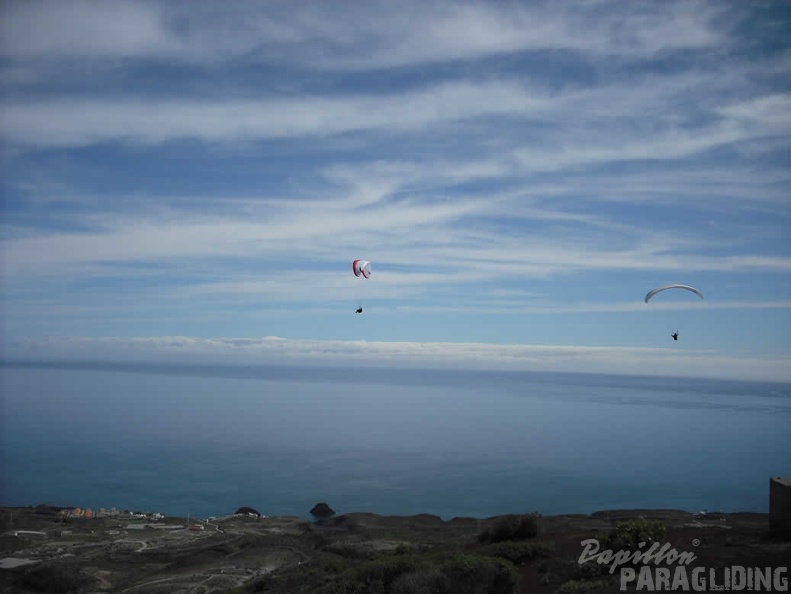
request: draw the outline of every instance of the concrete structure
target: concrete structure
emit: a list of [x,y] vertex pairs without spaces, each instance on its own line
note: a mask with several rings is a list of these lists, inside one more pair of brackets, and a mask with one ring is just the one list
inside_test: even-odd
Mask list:
[[770,531],[773,533],[780,533],[791,534],[791,478],[774,477],[770,479],[770,508],[769,512],[770,520]]

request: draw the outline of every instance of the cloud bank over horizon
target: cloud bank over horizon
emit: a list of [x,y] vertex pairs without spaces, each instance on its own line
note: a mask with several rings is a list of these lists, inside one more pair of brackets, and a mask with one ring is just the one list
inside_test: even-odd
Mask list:
[[162,365],[285,365],[303,367],[306,380],[311,377],[311,367],[336,367],[340,369],[374,367],[589,373],[732,379],[791,382],[790,358],[741,358],[725,356],[712,352],[683,352],[670,348],[602,347],[468,343],[386,342],[319,340],[293,340],[275,336],[256,338],[204,338],[173,336],[122,338],[53,337],[48,339],[16,341],[3,349],[3,360],[8,363],[76,363],[93,364],[98,368],[111,363]]

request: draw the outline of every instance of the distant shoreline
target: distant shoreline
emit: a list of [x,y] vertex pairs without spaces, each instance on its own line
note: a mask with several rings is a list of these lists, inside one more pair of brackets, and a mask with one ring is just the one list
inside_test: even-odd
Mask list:
[[[590,513],[576,513],[544,514],[537,512],[542,518],[603,518],[610,519],[643,517],[647,519],[672,517],[678,519],[687,517],[708,518],[739,517],[768,518],[769,512],[738,511],[734,512],[723,512],[715,510],[702,510],[698,512],[669,508],[621,508],[615,509],[598,510]],[[250,514],[225,513],[209,516],[181,516],[152,511],[134,511],[122,510],[115,514],[99,515],[87,517],[83,516],[65,515],[63,519],[88,521],[106,519],[145,520],[152,522],[161,520],[174,521],[221,521],[237,517],[246,517]],[[477,520],[484,521],[513,514],[530,513],[523,510],[482,517],[470,516],[455,516],[449,519],[444,519],[438,515],[430,513],[398,514],[384,514],[372,511],[347,511],[327,516],[333,518],[348,516],[368,516],[382,518],[433,518],[446,523],[461,520]],[[16,511],[35,512],[40,508],[43,515],[56,515],[62,510],[72,510],[77,508],[44,504],[26,506],[0,506],[0,512],[11,512]],[[304,515],[273,515],[261,513],[260,519],[281,520],[303,520],[313,517],[308,513]]]
[[368,363],[361,367],[353,367],[346,364],[313,363],[308,366],[313,375],[306,377],[304,362],[297,361],[252,363],[222,360],[190,361],[175,360],[164,362],[146,358],[134,359],[34,359],[19,357],[0,359],[0,368],[50,369],[134,373],[239,379],[319,381],[350,381],[349,370],[379,378],[383,382],[396,382],[405,368],[414,372],[452,376],[463,376],[471,374],[484,374],[541,377],[547,379],[567,377],[582,378],[614,379],[624,381],[646,379],[658,381],[687,381],[703,383],[720,382],[731,384],[751,385],[755,384],[790,387],[791,380],[709,376],[703,375],[667,375],[609,372],[541,370],[502,368],[473,368],[448,366],[396,365],[380,365]]

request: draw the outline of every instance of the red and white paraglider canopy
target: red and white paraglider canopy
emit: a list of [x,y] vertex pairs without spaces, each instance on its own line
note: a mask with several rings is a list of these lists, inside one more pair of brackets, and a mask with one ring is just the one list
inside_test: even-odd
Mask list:
[[356,277],[360,277],[361,276],[367,279],[370,278],[371,272],[371,262],[364,260],[353,260],[353,271]]

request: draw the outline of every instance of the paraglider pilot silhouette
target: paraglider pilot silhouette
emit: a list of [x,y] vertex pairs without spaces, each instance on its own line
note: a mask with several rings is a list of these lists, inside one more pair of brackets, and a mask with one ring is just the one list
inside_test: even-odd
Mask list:
[[676,341],[678,340],[679,333],[677,332],[675,332],[672,334],[671,335],[675,342]]

